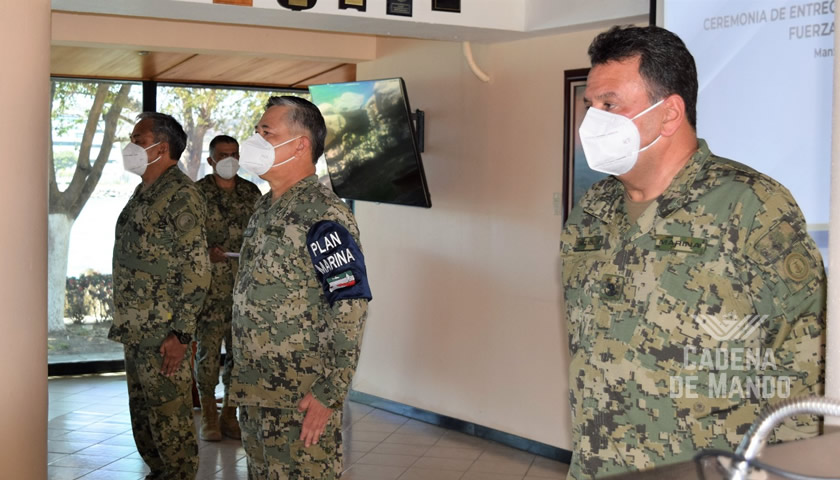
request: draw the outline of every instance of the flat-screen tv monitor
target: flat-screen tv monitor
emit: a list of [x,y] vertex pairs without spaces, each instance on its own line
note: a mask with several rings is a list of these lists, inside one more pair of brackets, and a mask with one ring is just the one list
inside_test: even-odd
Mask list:
[[385,79],[308,86],[313,103],[318,106],[326,121],[327,131],[324,153],[333,190],[340,198],[414,206],[432,207],[417,141],[404,81],[400,78]]

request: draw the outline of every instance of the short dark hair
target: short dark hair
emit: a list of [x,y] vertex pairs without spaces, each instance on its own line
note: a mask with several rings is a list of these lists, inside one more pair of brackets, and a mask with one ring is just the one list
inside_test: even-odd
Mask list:
[[325,140],[327,131],[325,121],[318,107],[312,103],[302,98],[293,96],[271,96],[266,105],[266,110],[274,106],[285,106],[290,107],[286,119],[290,128],[295,129],[302,129],[307,132],[312,146],[313,164],[317,162],[318,158],[323,154],[324,150]]
[[620,61],[636,56],[640,57],[639,72],[646,84],[651,104],[673,94],[679,95],[685,101],[687,120],[696,131],[696,107],[698,87],[697,71],[694,59],[682,40],[675,34],[663,28],[651,25],[646,27],[626,26],[616,26],[598,35],[589,46],[588,52],[592,66],[600,65],[612,61]]
[[151,120],[153,124],[152,129],[153,137],[156,142],[167,142],[169,146],[170,158],[174,160],[179,160],[186,146],[187,136],[180,123],[171,116],[166,114],[155,112],[143,112],[136,116],[138,122],[146,119]]
[[226,135],[218,135],[212,139],[209,145],[209,152],[210,156],[214,158],[215,149],[218,144],[232,144],[239,145],[236,139],[230,136]]

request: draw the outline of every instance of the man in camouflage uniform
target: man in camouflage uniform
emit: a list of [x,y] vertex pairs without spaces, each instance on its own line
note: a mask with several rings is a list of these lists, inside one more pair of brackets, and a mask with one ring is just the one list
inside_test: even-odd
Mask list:
[[[232,293],[238,262],[234,254],[238,255],[242,242],[242,234],[261,194],[256,185],[235,174],[238,169],[239,145],[233,137],[219,134],[210,142],[208,162],[214,171],[195,183],[205,196],[207,210],[206,229],[212,275],[211,287],[198,320],[196,332],[197,347],[196,368],[196,379],[201,403],[202,413],[199,435],[205,441],[220,441],[223,434],[231,438],[240,439],[241,433],[235,414],[236,407],[229,402],[229,391],[233,361],[231,333]],[[221,345],[223,340],[227,351],[222,378],[224,389],[224,396],[221,414],[217,414],[216,408],[215,389],[219,379]]]
[[[592,65],[585,93],[587,106],[631,119],[639,135],[632,154],[640,153],[631,168],[594,184],[569,215],[562,237],[563,278],[570,340],[570,386],[574,450],[568,478],[581,480],[687,460],[700,449],[734,450],[762,408],[784,397],[822,393],[824,378],[825,276],[819,252],[807,233],[805,221],[791,194],[776,181],[746,166],[714,155],[695,134],[697,82],[694,60],[679,38],[662,28],[616,27],[596,37],[589,49]],[[820,426],[814,417],[804,416],[789,420],[775,431],[776,442],[816,435]],[[598,144],[586,152],[588,162],[601,157]]]
[[[133,145],[127,145],[123,152],[126,168],[141,175],[142,180],[118,218],[113,256],[115,318],[108,337],[124,344],[126,373],[133,432],[138,451],[150,469],[149,479],[194,479],[198,464],[197,443],[192,411],[190,366],[185,354],[195,330],[197,316],[205,297],[210,280],[204,225],[206,213],[201,193],[176,165],[186,145],[186,136],[180,124],[170,116],[157,113],[142,113],[130,137]],[[130,167],[132,159],[140,162],[138,168]]]
[[240,421],[250,480],[279,479],[313,480],[340,478],[342,466],[341,433],[343,403],[355,370],[370,291],[355,218],[343,202],[316,180],[314,163],[323,152],[326,129],[321,113],[311,102],[295,97],[271,97],[257,128],[258,133],[241,144],[241,166],[269,182],[272,191],[261,198],[245,232],[238,275],[234,291],[233,323],[234,367],[231,397],[240,408]]

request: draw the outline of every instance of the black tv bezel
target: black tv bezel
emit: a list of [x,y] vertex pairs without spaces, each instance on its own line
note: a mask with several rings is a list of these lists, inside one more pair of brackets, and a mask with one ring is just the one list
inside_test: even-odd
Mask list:
[[[421,153],[418,145],[417,130],[414,123],[405,81],[402,77],[391,77],[365,80],[358,80],[351,82],[342,82],[313,85],[309,86],[309,92],[314,104],[317,106],[311,87],[314,86],[337,86],[398,80],[400,85],[403,108],[405,121],[410,129],[411,145],[413,150],[415,162],[420,178],[425,204],[420,205],[386,201],[379,199],[375,200],[367,198],[345,197],[341,197],[350,200],[414,207],[427,208],[431,208],[432,204],[427,180]],[[330,163],[325,154],[324,156],[333,192],[340,196],[336,190],[332,175],[329,168]]]

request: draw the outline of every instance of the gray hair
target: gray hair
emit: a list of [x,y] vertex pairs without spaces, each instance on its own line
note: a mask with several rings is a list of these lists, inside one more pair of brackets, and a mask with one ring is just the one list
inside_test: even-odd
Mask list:
[[317,162],[318,158],[323,155],[326,135],[326,126],[325,121],[319,109],[312,103],[302,98],[293,96],[271,96],[266,105],[266,110],[274,106],[285,106],[290,108],[287,114],[286,120],[290,129],[302,130],[306,131],[310,140],[312,147],[312,160],[313,164]]

